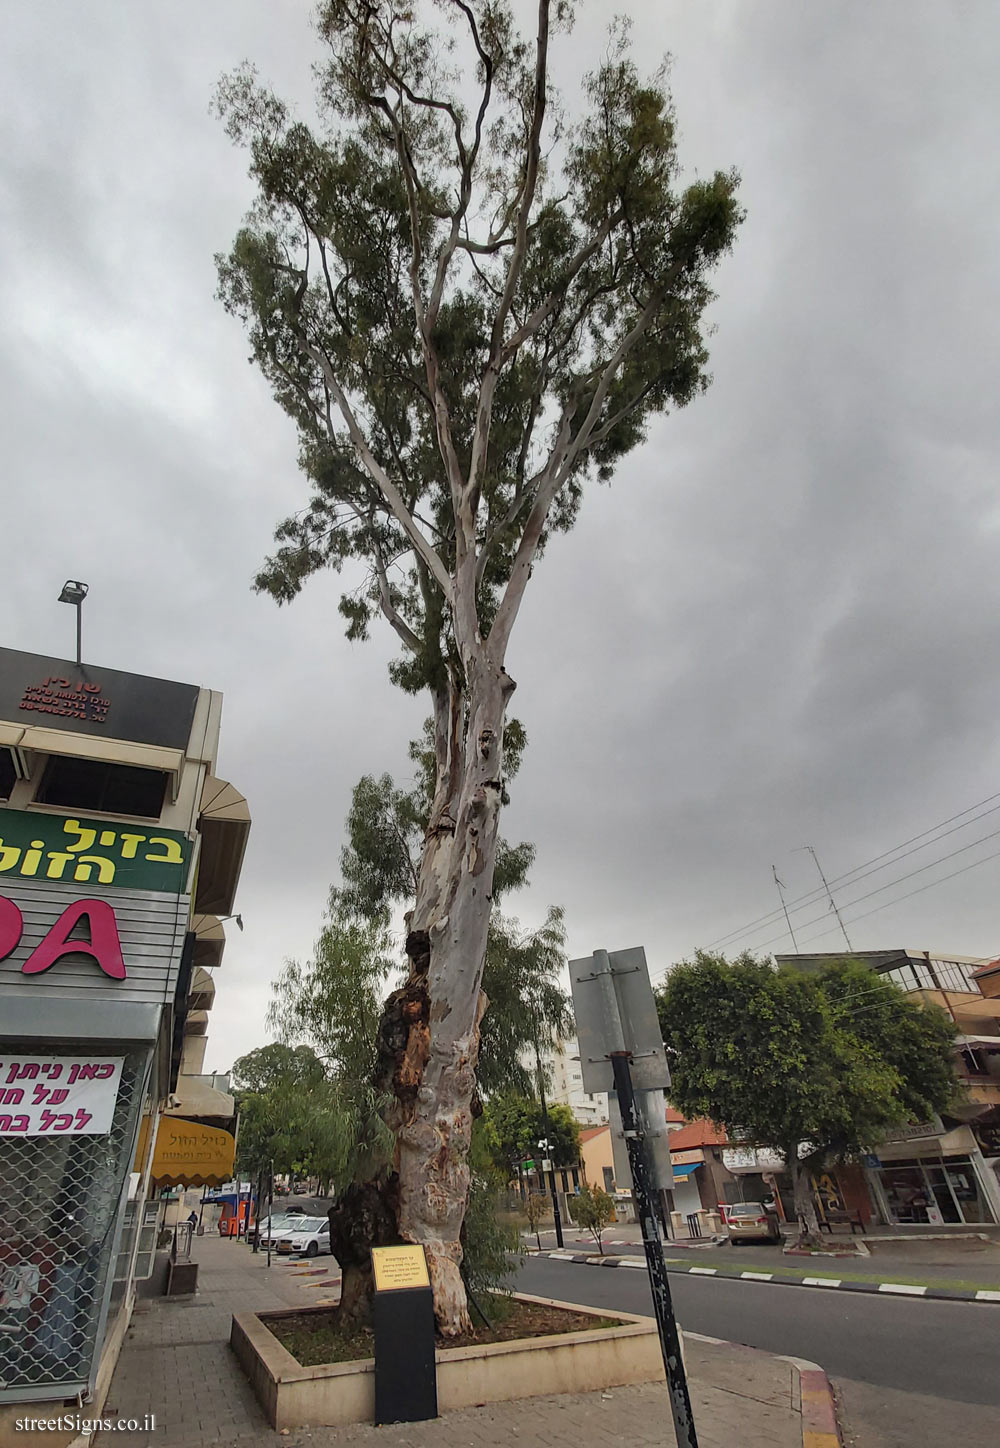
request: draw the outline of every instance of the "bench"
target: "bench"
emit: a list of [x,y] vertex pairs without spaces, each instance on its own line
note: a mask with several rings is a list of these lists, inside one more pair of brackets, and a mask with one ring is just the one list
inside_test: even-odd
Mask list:
[[826,1213],[825,1218],[821,1218],[818,1223],[820,1230],[825,1230],[832,1235],[834,1225],[848,1225],[853,1236],[858,1229],[866,1236],[866,1226],[859,1210],[854,1210],[831,1210]]

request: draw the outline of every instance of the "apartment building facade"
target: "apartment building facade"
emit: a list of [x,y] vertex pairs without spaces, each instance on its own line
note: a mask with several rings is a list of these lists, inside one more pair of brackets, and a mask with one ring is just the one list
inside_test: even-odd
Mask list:
[[567,1105],[582,1128],[596,1126],[609,1122],[608,1097],[606,1093],[587,1093],[583,1087],[579,1042],[576,1036],[571,1036],[541,1052],[543,1070],[546,1075],[546,1093],[550,1102]]

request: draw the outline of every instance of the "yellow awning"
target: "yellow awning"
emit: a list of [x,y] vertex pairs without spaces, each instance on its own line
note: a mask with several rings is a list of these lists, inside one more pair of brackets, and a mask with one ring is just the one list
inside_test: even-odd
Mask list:
[[156,1186],[219,1186],[233,1178],[235,1161],[235,1138],[228,1132],[175,1117],[163,1117],[159,1124],[150,1177]]

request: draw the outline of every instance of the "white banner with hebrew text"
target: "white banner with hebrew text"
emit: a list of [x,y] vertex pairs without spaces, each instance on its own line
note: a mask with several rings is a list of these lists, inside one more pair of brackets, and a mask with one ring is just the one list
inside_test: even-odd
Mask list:
[[110,1131],[120,1084],[124,1058],[98,1055],[65,1057],[3,1053],[0,1057],[0,1137],[102,1135]]

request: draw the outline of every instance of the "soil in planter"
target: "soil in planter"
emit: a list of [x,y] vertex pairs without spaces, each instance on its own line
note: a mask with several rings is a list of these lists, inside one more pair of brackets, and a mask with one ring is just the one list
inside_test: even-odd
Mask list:
[[[473,1332],[447,1342],[439,1339],[439,1347],[465,1347],[512,1340],[610,1328],[620,1325],[620,1319],[598,1317],[554,1307],[514,1300],[492,1299],[482,1304],[493,1325],[492,1331],[481,1325]],[[374,1357],[374,1336],[370,1328],[360,1328],[347,1335],[338,1330],[336,1310],[331,1308],[328,1312],[311,1312],[264,1320],[267,1327],[302,1366],[359,1360]]]

